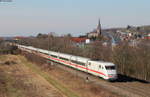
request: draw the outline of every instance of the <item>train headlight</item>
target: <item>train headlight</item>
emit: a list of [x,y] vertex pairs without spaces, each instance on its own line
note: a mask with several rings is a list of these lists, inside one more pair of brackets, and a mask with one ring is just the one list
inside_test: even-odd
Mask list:
[[111,78],[116,78],[117,77],[116,74],[109,74],[108,76]]

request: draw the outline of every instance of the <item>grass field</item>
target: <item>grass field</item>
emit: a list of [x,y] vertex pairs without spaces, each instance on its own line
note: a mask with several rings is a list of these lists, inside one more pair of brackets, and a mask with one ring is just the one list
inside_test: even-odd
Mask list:
[[[0,56],[0,97],[66,97],[66,95],[61,92],[56,88],[55,84],[59,84],[49,78],[47,75],[41,76],[44,74],[37,68],[32,66],[32,64],[26,60],[23,56],[5,55],[4,56]],[[76,96],[69,96],[72,97],[78,97]],[[32,67],[36,69],[34,69],[32,71]]]
[[29,67],[36,73],[42,76],[43,77],[50,83],[55,87],[61,91],[63,93],[69,97],[79,97],[79,96],[67,88],[65,87],[57,81],[51,78],[48,73],[47,73],[43,71],[41,71],[41,69],[34,64],[26,60],[24,57],[20,56],[20,60],[21,59],[24,64],[25,62],[25,65]]

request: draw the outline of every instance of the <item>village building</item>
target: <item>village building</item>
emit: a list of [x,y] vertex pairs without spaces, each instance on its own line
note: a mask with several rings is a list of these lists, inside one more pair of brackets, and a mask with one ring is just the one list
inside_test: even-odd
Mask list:
[[99,19],[98,25],[96,29],[89,33],[87,33],[87,37],[90,38],[95,38],[99,37],[102,33],[101,28],[101,24]]

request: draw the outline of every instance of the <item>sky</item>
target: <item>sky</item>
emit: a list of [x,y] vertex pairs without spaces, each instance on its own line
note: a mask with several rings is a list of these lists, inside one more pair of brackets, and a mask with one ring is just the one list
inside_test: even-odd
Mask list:
[[149,3],[150,5],[150,0],[12,0],[12,2],[0,2],[0,36],[33,36],[38,34],[39,33],[45,33],[54,32],[59,35],[62,35],[70,33],[73,35],[81,35],[91,31],[97,26],[99,18],[101,20],[102,28],[124,27],[128,25],[138,26],[145,25],[150,25],[150,8]]

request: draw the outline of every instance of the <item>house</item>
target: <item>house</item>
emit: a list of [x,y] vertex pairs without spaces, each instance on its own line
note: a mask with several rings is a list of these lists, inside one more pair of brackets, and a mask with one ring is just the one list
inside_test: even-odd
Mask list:
[[79,43],[80,44],[85,43],[87,38],[82,38],[76,37],[72,37],[71,40],[72,41],[75,43]]
[[71,40],[74,44],[76,46],[81,47],[81,48],[85,46],[85,44],[90,43],[89,39],[85,38],[76,37],[72,37]]
[[88,38],[92,38],[95,37],[95,38],[99,36],[99,35],[100,34],[95,31],[88,33],[87,37],[88,35]]

